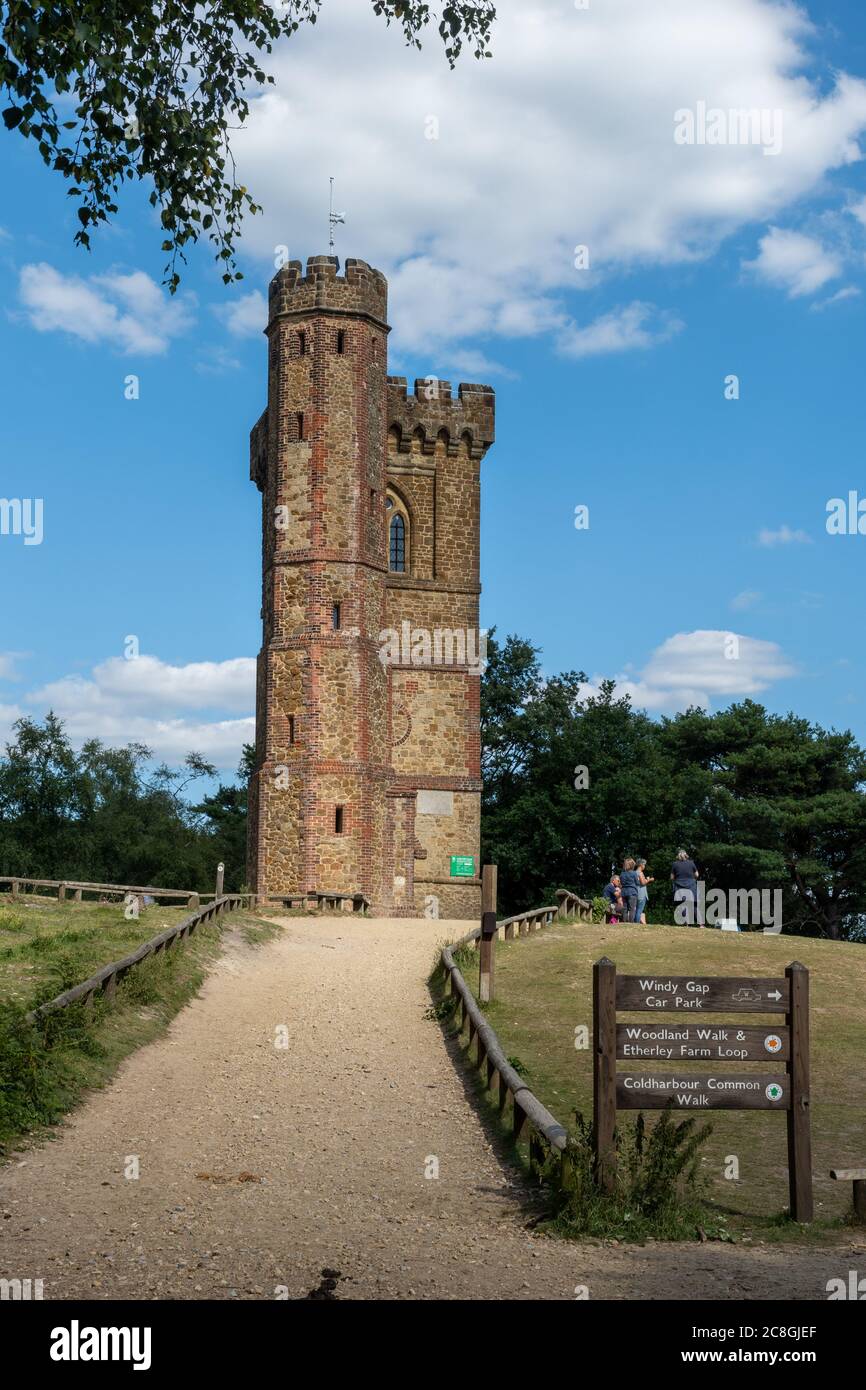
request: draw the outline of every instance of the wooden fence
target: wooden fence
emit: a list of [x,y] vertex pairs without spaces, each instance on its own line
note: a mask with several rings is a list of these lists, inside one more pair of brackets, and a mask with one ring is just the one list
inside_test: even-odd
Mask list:
[[46,880],[23,876],[0,876],[0,892],[5,884],[9,884],[12,898],[28,893],[28,889],[44,888],[57,890],[56,897],[62,902],[70,893],[75,901],[82,901],[84,894],[96,895],[109,894],[120,896],[130,893],[143,897],[148,896],[154,899],[183,899],[191,909],[199,907],[202,897],[208,898],[215,895],[197,893],[192,890],[186,890],[99,883],[67,880],[62,881]]
[[258,899],[263,904],[279,904],[286,908],[293,908],[311,911],[325,911],[365,913],[369,910],[369,901],[362,893],[345,894],[317,890],[309,893],[284,895],[269,895]]
[[[538,1145],[560,1154],[566,1149],[568,1132],[543,1105],[507,1059],[497,1036],[482,1012],[453,957],[454,950],[466,945],[475,951],[481,939],[483,929],[479,926],[452,944],[443,948],[440,956],[450,993],[460,1001],[460,1032],[468,1022],[470,1055],[472,1044],[476,1043],[475,1065],[479,1069],[486,1064],[486,1088],[498,1084],[498,1110],[502,1113],[510,1096],[513,1108],[512,1133],[515,1142],[519,1139],[527,1122],[530,1126],[530,1164],[538,1155]],[[564,889],[557,893],[558,907],[547,906],[504,919],[497,924],[499,938],[506,940],[527,935],[559,919],[578,914],[580,920],[591,921],[591,904]]]
[[175,925],[162,931],[119,960],[107,964],[89,978],[38,1007],[26,1016],[32,1022],[77,1002],[90,1006],[98,992],[109,998],[114,996],[118,980],[143,960],[169,949],[178,942],[188,939],[200,923],[206,922],[242,907],[248,907],[255,903],[255,895],[232,894],[223,896],[200,908]]

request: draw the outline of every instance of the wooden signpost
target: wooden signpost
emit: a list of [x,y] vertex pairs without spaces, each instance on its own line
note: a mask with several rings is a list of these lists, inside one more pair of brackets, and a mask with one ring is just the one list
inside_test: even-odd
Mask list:
[[[615,1181],[615,1126],[617,1109],[676,1109],[688,1113],[708,1109],[783,1110],[787,1116],[790,1208],[796,1222],[813,1220],[809,1102],[809,1034],[808,971],[796,961],[786,968],[785,978],[656,976],[617,975],[615,964],[605,957],[593,966],[594,1064],[594,1128],[597,1171],[602,1188],[611,1190]],[[784,1022],[748,1026],[705,1016],[723,1014],[784,1015]],[[652,1022],[619,1023],[617,1012],[653,1013]],[[769,1070],[737,1073],[727,1070],[727,1064],[765,1062]],[[683,1064],[699,1062],[714,1070],[697,1074]],[[663,1070],[636,1070],[642,1062],[665,1065]],[[618,1070],[617,1061],[628,1063],[628,1070]]]
[[482,871],[482,906],[481,935],[479,943],[480,970],[479,981],[479,998],[482,1003],[491,1001],[494,997],[494,978],[495,956],[494,944],[498,930],[496,913],[497,891],[497,865],[484,865]]

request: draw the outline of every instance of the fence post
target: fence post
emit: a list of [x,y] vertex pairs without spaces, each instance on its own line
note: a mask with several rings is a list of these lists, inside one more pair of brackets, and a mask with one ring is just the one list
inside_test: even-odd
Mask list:
[[490,1002],[494,997],[494,944],[498,931],[496,917],[497,879],[497,865],[484,865],[482,872],[482,909],[480,951],[479,997],[481,1002]]
[[608,1192],[614,1190],[616,1158],[614,1133],[616,1117],[616,965],[607,958],[603,958],[593,965],[593,1086],[594,1118],[593,1131],[597,1179],[602,1190]]
[[809,1005],[809,971],[796,960],[786,968],[785,974],[789,982],[789,1012],[786,1020],[790,1030],[790,1056],[786,1067],[790,1078],[790,1107],[787,1114],[789,1185],[791,1217],[799,1223],[811,1223],[813,1216],[810,1116]]
[[224,886],[224,863],[220,862],[217,866],[216,875],[216,898],[223,896]]

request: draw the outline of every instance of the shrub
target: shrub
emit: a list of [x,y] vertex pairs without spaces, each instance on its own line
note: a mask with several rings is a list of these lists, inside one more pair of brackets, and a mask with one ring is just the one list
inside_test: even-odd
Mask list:
[[614,1237],[627,1240],[716,1238],[731,1239],[725,1227],[725,1219],[711,1214],[702,1199],[704,1180],[700,1172],[700,1150],[713,1130],[711,1125],[698,1127],[694,1116],[677,1121],[667,1109],[651,1129],[647,1129],[642,1112],[633,1122],[618,1128],[615,1135],[616,1175],[614,1190],[607,1194],[598,1187],[591,1124],[575,1111],[576,1129],[563,1156],[555,1225],[568,1236]]

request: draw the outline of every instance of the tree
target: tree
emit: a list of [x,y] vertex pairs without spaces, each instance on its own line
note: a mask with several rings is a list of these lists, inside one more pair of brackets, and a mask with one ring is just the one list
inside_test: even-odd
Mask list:
[[255,747],[251,744],[245,744],[237,771],[238,785],[220,784],[216,792],[203,798],[202,802],[192,809],[209,823],[210,847],[214,862],[223,862],[225,867],[225,883],[227,891],[238,891],[246,881],[247,797],[248,781],[255,769]]
[[52,878],[60,877],[61,869],[75,853],[75,828],[88,801],[77,760],[59,719],[49,713],[43,726],[28,718],[22,718],[15,726],[16,739],[6,747],[6,759],[0,763],[0,861],[6,873]]
[[776,716],[750,700],[713,714],[694,708],[671,719],[654,720],[617,694],[612,680],[588,696],[582,672],[544,678],[537,648],[511,635],[501,647],[491,633],[481,699],[484,786],[482,825],[483,858],[499,864],[500,904],[506,913],[550,902],[557,887],[567,887],[591,898],[626,854],[646,856],[658,882],[650,892],[650,908],[669,921],[672,905],[668,868],[680,846],[693,852],[708,888],[781,890],[784,931],[860,940],[866,933],[866,755],[849,732],[827,731],[791,714]]
[[[236,247],[243,215],[261,211],[246,188],[237,182],[228,133],[243,124],[249,113],[248,88],[274,82],[261,65],[277,40],[315,22],[323,0],[283,0],[277,5],[248,0],[215,3],[211,0],[158,0],[150,5],[138,0],[83,0],[67,5],[42,5],[33,0],[3,3],[0,39],[0,84],[10,103],[2,113],[6,127],[35,142],[44,163],[70,182],[69,194],[77,199],[77,244],[89,248],[92,230],[118,213],[118,196],[125,182],[144,179],[151,184],[150,203],[159,211],[168,261],[165,281],[174,293],[187,246],[204,236],[214,244],[225,283],[242,278],[236,266]],[[478,57],[488,56],[487,46],[495,12],[491,0],[474,3],[444,3],[437,25],[448,62],[453,67],[466,41]],[[408,44],[420,47],[420,35],[433,18],[428,4],[413,0],[372,0],[374,13],[401,26]]]
[[49,714],[42,725],[28,718],[19,719],[0,765],[0,865],[6,873],[53,879],[75,879],[94,882],[148,884],[204,890],[212,886],[215,863],[212,828],[184,800],[187,788],[202,777],[214,777],[216,770],[196,753],[188,754],[181,771],[163,766],[152,768],[152,751],[140,744],[108,749],[97,739],[88,740],[76,754],[56,716]]
[[695,834],[701,866],[713,876],[718,887],[782,888],[784,894],[783,917],[786,930],[821,934],[837,940],[849,933],[848,922],[866,912],[866,757],[849,732],[827,731],[792,714],[771,716],[762,705],[748,700],[712,715],[697,710],[662,722],[661,736],[675,762],[701,767],[712,777],[712,793],[703,811],[703,831]]

